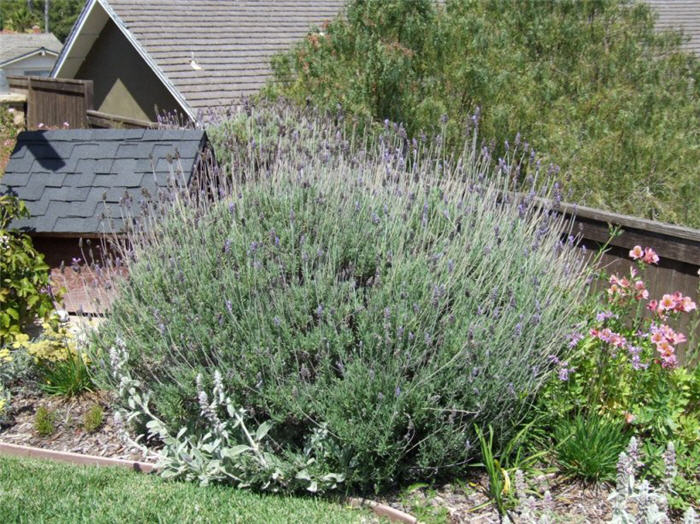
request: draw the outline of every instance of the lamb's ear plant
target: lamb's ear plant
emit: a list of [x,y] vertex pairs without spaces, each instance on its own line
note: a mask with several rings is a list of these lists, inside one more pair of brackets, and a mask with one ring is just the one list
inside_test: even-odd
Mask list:
[[[312,445],[301,454],[280,456],[271,451],[268,434],[272,426],[270,422],[263,422],[255,430],[249,429],[246,412],[235,406],[225,391],[220,372],[214,371],[213,388],[209,395],[204,389],[201,376],[197,376],[198,401],[201,412],[201,420],[207,425],[205,434],[190,434],[185,426],[174,434],[149,408],[151,393],[130,376],[124,365],[128,360],[128,354],[120,340],[110,353],[115,380],[119,383],[118,393],[128,407],[125,411],[116,411],[115,418],[121,437],[127,445],[157,459],[161,475],[165,478],[180,478],[206,485],[213,482],[229,482],[240,488],[255,488],[259,490],[286,493],[304,490],[313,493],[322,493],[336,489],[344,480],[342,475],[331,473],[319,474]],[[146,426],[148,433],[131,438],[126,426],[137,420]],[[161,443],[163,447],[155,452],[145,445],[145,441],[154,439]],[[313,434],[317,440],[325,437],[322,427]]]

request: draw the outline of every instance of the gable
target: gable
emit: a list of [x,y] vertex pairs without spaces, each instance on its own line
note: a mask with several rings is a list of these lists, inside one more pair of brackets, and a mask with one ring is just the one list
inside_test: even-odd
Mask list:
[[158,115],[163,111],[171,112],[182,111],[178,103],[123,35],[112,20],[107,20],[104,27],[96,39],[74,77],[93,81],[93,101],[95,109],[102,112],[141,120],[156,121]]
[[339,14],[346,0],[151,0],[147,2],[132,0],[90,0],[78,21],[51,76],[73,78],[109,18],[113,21],[189,116],[194,119],[198,110],[230,106],[257,92],[271,77],[270,61],[273,55],[289,48],[305,36],[314,26],[319,27]]

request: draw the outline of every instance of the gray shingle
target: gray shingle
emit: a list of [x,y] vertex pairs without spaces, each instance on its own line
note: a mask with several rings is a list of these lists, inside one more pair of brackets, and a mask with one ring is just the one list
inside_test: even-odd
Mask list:
[[51,33],[0,33],[0,63],[6,62],[40,49],[43,48],[58,54],[62,50],[62,45],[58,39]]
[[[166,187],[175,167],[182,170],[187,181],[191,178],[195,165],[196,152],[207,139],[203,130],[178,131],[165,140],[161,130],[105,130],[67,130],[21,133],[0,184],[0,194],[13,190],[26,202],[32,215],[30,220],[16,223],[42,233],[100,233],[107,222],[102,219],[104,215],[117,219],[123,217],[120,202],[126,191],[133,197],[134,203],[130,212],[138,214],[145,191],[155,196],[158,187]],[[176,150],[187,152],[188,156],[173,162]],[[63,152],[70,156],[59,158],[56,152]]]
[[[271,76],[270,59],[275,53],[289,48],[306,36],[314,26],[319,27],[336,17],[342,10],[346,0],[151,0],[147,2],[132,0],[108,0],[109,5],[156,65],[182,95],[193,110],[215,107],[226,106],[258,91]],[[193,59],[201,69],[195,70],[190,63]]]
[[700,1],[696,0],[645,0],[655,11],[658,16],[656,27],[660,30],[680,30],[684,33],[686,40],[683,45],[683,48],[700,56]]

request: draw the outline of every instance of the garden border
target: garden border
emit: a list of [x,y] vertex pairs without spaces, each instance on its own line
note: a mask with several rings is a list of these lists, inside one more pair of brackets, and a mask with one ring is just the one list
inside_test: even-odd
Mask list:
[[[34,447],[11,444],[0,441],[0,454],[9,456],[48,460],[67,463],[75,465],[84,465],[104,467],[119,467],[146,474],[155,473],[158,469],[155,464],[142,462],[59,451]],[[384,517],[393,522],[400,522],[408,524],[415,524],[419,521],[413,516],[404,512],[381,503],[361,498],[351,498],[346,499],[350,506],[357,508],[367,507],[378,516]]]

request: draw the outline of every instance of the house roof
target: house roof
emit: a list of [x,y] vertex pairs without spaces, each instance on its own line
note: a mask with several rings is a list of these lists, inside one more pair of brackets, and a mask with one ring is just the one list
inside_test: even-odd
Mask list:
[[58,55],[63,46],[59,40],[51,33],[3,33],[0,33],[0,67],[25,56],[30,56],[43,49],[54,55]]
[[675,30],[680,29],[690,39],[682,45],[686,50],[691,51],[700,56],[700,0],[646,0],[646,2],[654,8],[658,16],[656,27],[662,30],[673,29]]
[[97,234],[122,230],[122,203],[125,196],[129,195],[134,203],[131,208],[138,217],[140,204],[149,195],[155,198],[160,190],[168,188],[174,182],[189,184],[207,138],[204,130],[149,130],[87,129],[81,130],[33,131],[20,133],[3,177],[0,181],[0,194],[11,192],[26,202],[32,218],[15,221],[11,226],[40,234]]
[[54,69],[52,76],[69,76],[75,73],[107,19],[112,19],[192,118],[199,109],[226,106],[258,91],[271,76],[270,59],[276,53],[289,48],[307,34],[311,29],[333,19],[343,8],[345,0],[149,0],[90,0],[78,20]]

